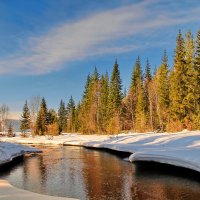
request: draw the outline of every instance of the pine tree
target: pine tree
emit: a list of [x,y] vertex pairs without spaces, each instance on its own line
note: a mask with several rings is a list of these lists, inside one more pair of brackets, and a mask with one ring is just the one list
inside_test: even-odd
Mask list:
[[100,94],[100,85],[99,74],[96,67],[95,68],[91,81],[91,83],[89,89],[88,98],[89,96],[89,102],[88,116],[88,127],[89,133],[95,133],[99,132],[99,114],[98,110]]
[[81,103],[80,101],[79,113],[76,115],[78,115],[79,127],[79,131],[83,133],[88,133],[90,132],[89,128],[90,124],[88,123],[90,120],[89,111],[91,106],[90,93],[92,85],[92,78],[90,74],[88,74],[85,86],[85,89],[83,95]]
[[26,100],[23,108],[23,112],[21,117],[22,117],[20,128],[20,129],[24,135],[29,128],[30,130],[30,114],[27,101]]
[[116,59],[113,69],[110,83],[109,96],[109,108],[112,114],[112,112],[114,112],[118,111],[119,112],[121,106],[122,94],[122,88],[120,74],[119,70],[119,66]]
[[[150,93],[150,87],[152,79],[152,76],[150,70],[150,65],[148,59],[147,60],[145,72],[144,87],[144,99],[145,109],[146,119],[147,117],[146,121],[148,122],[148,120],[152,130],[154,129],[154,125],[153,112],[152,99],[150,97],[153,95],[148,93]],[[148,123],[147,126],[149,126]]]
[[48,113],[46,103],[46,101],[43,96],[41,103],[40,108],[37,119],[36,124],[37,134],[42,135],[46,134],[47,133],[48,117]]
[[77,106],[75,110],[75,132],[77,132],[81,131],[80,115],[81,111],[81,102],[78,102]]
[[88,74],[85,86],[85,90],[83,94],[83,100],[86,101],[88,96],[88,92],[91,81],[91,77],[90,74]]
[[200,129],[200,29],[197,34],[196,45],[195,58],[194,62],[195,78],[195,92],[194,90],[195,96],[195,118],[194,123],[195,121],[196,128]]
[[156,110],[158,117],[159,123],[159,127],[161,130],[165,130],[168,121],[169,107],[169,77],[168,60],[166,50],[164,50],[164,54],[162,59],[162,63],[160,67],[157,70],[154,80],[155,84],[156,102]]
[[53,135],[51,136],[55,135],[58,135],[59,133],[59,125],[56,111],[53,109],[49,109],[48,114],[48,120],[47,131],[48,135]]
[[137,88],[137,98],[135,112],[135,129],[139,131],[144,131],[144,130],[146,127],[146,117],[145,106],[146,108],[145,101],[145,96],[143,83],[141,79],[139,81],[138,79]]
[[109,111],[109,120],[108,131],[111,132],[119,132],[120,130],[120,114],[122,106],[122,87],[120,75],[119,66],[116,59],[114,66],[113,67],[110,84],[109,91],[108,107]]
[[108,121],[108,104],[109,88],[109,80],[108,73],[106,73],[106,75],[101,77],[101,81],[100,96],[98,108],[99,118],[99,128],[101,133],[105,133],[106,132],[106,128],[108,124],[107,125]]
[[179,122],[183,122],[182,121],[185,116],[185,110],[183,106],[182,102],[185,96],[185,77],[186,72],[185,67],[186,69],[185,57],[184,40],[180,31],[179,32],[177,39],[177,42],[175,51],[174,66],[171,74],[170,83],[171,83],[170,88],[170,104],[171,102],[170,108],[171,116],[173,121],[176,120]]
[[194,60],[194,51],[195,51],[194,47],[194,43],[193,38],[191,34],[191,32],[187,32],[185,42],[185,62],[186,66],[185,79],[185,96],[183,100],[183,105],[185,108],[185,112],[184,123],[187,129],[188,128],[192,128],[194,112],[195,112],[195,79]]
[[67,124],[67,118],[66,114],[67,115],[64,101],[62,100],[61,99],[60,105],[58,111],[58,119],[59,129],[59,133],[61,133],[61,132],[66,130]]
[[71,95],[69,102],[67,106],[67,122],[68,120],[67,127],[67,131],[70,132],[75,132],[75,103],[72,96]]
[[98,82],[99,78],[99,74],[96,66],[95,67],[92,79],[94,82]]
[[50,110],[49,108],[48,115],[48,124],[53,124],[58,122],[57,114],[55,110],[51,108]]
[[131,83],[128,94],[126,101],[126,105],[127,109],[126,109],[129,114],[127,114],[128,118],[129,118],[128,121],[130,121],[130,126],[132,130],[135,129],[136,125],[136,106],[137,104],[139,91],[138,90],[141,83],[142,85],[143,80],[142,76],[141,63],[140,65],[140,60],[139,56],[136,60],[131,77]]

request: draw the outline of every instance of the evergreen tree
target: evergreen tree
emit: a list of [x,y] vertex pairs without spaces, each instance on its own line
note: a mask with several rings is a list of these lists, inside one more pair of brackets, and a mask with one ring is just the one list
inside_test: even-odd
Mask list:
[[185,108],[185,112],[184,123],[187,128],[192,128],[193,118],[195,111],[195,78],[194,59],[194,53],[195,53],[193,37],[192,38],[191,32],[187,32],[185,42],[185,62],[186,66],[185,82],[185,96],[183,100],[183,105]]
[[91,99],[90,95],[92,86],[92,76],[89,74],[86,81],[85,88],[82,100],[80,104],[78,116],[79,126],[79,131],[85,133],[89,133],[90,131],[90,115],[89,115],[91,104]]
[[150,69],[150,64],[148,58],[147,60],[145,74],[145,79],[148,83],[149,82],[152,80],[152,77]]
[[53,109],[49,109],[48,114],[48,124],[53,124],[58,122],[57,114],[55,110]]
[[108,107],[109,111],[109,120],[108,131],[111,132],[119,132],[120,128],[120,114],[122,106],[122,87],[120,75],[119,66],[116,59],[114,66],[113,67],[110,84],[109,91]]
[[77,132],[81,131],[80,115],[81,111],[81,104],[79,101],[75,110],[75,132]]
[[108,73],[106,73],[106,75],[101,77],[101,83],[100,94],[100,98],[98,107],[99,119],[99,126],[100,130],[98,130],[102,133],[105,133],[106,131],[106,127],[108,126],[107,122],[108,124],[108,104],[109,88],[109,80]]
[[182,36],[181,32],[180,30],[177,38],[177,42],[175,52],[174,65],[171,73],[170,84],[170,107],[171,119],[172,123],[176,122],[176,126],[178,122],[180,125],[180,129],[184,128],[183,127],[183,121],[186,115],[186,108],[183,103],[183,99],[185,98],[187,94],[186,83],[186,75],[187,71],[185,59],[185,55],[184,40]]
[[20,130],[23,131],[21,132],[25,134],[28,129],[30,129],[30,114],[27,101],[26,100],[23,108],[23,112],[21,117],[22,117],[20,128]]
[[67,118],[66,114],[67,115],[64,101],[62,100],[61,99],[60,105],[58,111],[58,119],[59,129],[59,133],[61,133],[61,132],[66,130],[67,122]]
[[92,79],[94,82],[98,82],[99,78],[99,74],[96,66],[95,67]]
[[53,109],[49,109],[48,114],[48,120],[47,131],[48,135],[58,135],[60,133],[59,130],[59,125],[56,111]]
[[88,98],[89,96],[89,102],[88,106],[89,106],[87,117],[88,115],[88,127],[89,133],[95,133],[99,132],[99,114],[98,110],[100,94],[100,85],[99,74],[96,67],[95,68],[92,78],[91,83],[89,89]]
[[[150,65],[148,59],[147,60],[145,72],[144,87],[144,102],[146,118],[147,123],[149,120],[149,123],[151,126],[152,131],[154,128],[153,116],[152,105],[152,99],[150,98],[151,96],[150,91],[150,87],[152,79],[151,73],[150,70]],[[148,127],[148,124],[147,125]]]
[[194,62],[195,78],[195,88],[194,86],[195,90],[194,89],[195,96],[195,121],[194,119],[196,127],[196,128],[200,129],[200,29],[197,34],[196,45],[195,58]]
[[90,74],[88,74],[85,86],[85,90],[83,96],[83,100],[87,100],[89,87],[91,82],[91,78]]
[[117,111],[119,112],[121,106],[122,94],[122,87],[120,75],[119,68],[119,66],[116,59],[113,69],[110,83],[109,96],[109,106],[108,104],[111,113],[113,113]]
[[161,130],[165,130],[167,125],[169,109],[169,77],[168,60],[166,50],[164,50],[164,54],[162,59],[162,63],[160,67],[157,70],[154,80],[155,84],[156,96],[157,101],[156,102],[156,111],[158,115],[159,123],[159,127]]
[[67,106],[67,122],[68,120],[67,127],[67,131],[70,132],[75,132],[75,103],[72,96],[71,95],[69,102]]
[[141,66],[140,62],[140,58],[138,57],[136,60],[131,77],[131,83],[127,98],[126,102],[127,112],[129,112],[130,113],[126,115],[130,117],[128,117],[131,125],[130,124],[131,129],[135,129],[136,121],[136,107],[138,99],[139,90],[138,90],[140,85],[141,85],[143,81],[142,74]]
[[144,130],[146,127],[146,117],[145,106],[146,108],[145,101],[145,97],[144,88],[142,80],[143,79],[139,79],[137,85],[137,98],[135,112],[135,129],[139,131],[144,131]]
[[39,112],[37,118],[36,124],[37,134],[42,135],[43,135],[47,132],[48,118],[48,113],[46,103],[46,101],[43,96],[41,103]]

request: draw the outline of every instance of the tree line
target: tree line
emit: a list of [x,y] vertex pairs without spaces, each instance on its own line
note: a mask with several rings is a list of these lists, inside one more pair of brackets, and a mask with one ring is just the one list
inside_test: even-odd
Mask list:
[[190,32],[186,32],[185,38],[179,30],[176,41],[176,45],[174,53],[174,62],[171,69],[168,64],[168,60],[166,50],[164,51],[160,66],[151,73],[149,60],[147,60],[145,70],[143,73],[140,61],[140,56],[136,59],[131,76],[131,82],[128,91],[122,91],[122,82],[120,76],[119,66],[117,60],[115,61],[111,76],[106,73],[101,76],[95,66],[93,74],[88,74],[81,101],[76,106],[72,96],[66,106],[64,100],[61,100],[58,112],[52,109],[47,109],[45,98],[42,98],[38,112],[31,116],[27,100],[24,106],[21,124],[21,130],[25,131],[30,128],[36,134],[42,135],[51,133],[56,134],[63,132],[79,132],[88,134],[92,134],[96,133],[101,134],[108,134],[131,130],[140,132],[153,131],[157,130],[162,131],[180,131],[184,129],[194,130],[195,129],[200,129],[200,30],[195,40]]

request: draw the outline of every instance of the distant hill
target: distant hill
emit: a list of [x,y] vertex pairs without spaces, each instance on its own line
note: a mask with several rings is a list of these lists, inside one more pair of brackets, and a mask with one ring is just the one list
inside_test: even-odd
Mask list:
[[13,132],[19,132],[20,130],[20,122],[21,124],[20,120],[10,119],[8,121],[9,124],[11,122],[13,128]]

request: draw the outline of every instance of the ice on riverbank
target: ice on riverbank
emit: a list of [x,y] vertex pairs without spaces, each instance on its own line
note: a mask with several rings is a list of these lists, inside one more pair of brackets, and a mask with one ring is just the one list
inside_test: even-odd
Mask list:
[[60,145],[77,145],[96,148],[103,148],[115,150],[120,151],[129,152],[132,154],[129,159],[131,162],[140,161],[152,161],[174,165],[184,167],[195,170],[200,172],[200,131],[183,131],[185,132],[173,133],[137,133],[121,134],[112,136],[104,135],[88,135],[70,134],[66,134],[59,136],[54,137],[53,140],[49,140],[44,136],[37,137],[33,138],[23,138],[19,137],[11,138],[4,137],[0,138],[0,140],[19,143],[32,144]]
[[29,147],[19,144],[10,143],[6,142],[0,142],[0,165],[7,163],[11,161],[12,161],[13,158],[20,156],[26,153],[41,152],[40,150],[33,148]]

